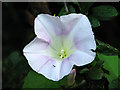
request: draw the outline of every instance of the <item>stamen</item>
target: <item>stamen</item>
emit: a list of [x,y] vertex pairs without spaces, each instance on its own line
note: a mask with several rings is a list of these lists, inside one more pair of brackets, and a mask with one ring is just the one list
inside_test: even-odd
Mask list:
[[59,55],[60,58],[62,59],[66,57],[66,51],[63,49],[61,49]]
[[62,58],[62,55],[59,57]]

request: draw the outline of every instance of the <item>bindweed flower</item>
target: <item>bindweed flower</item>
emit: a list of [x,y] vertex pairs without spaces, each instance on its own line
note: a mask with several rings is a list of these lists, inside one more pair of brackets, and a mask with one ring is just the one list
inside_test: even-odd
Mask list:
[[23,50],[25,56],[28,61],[29,64],[33,70],[43,75],[47,78],[54,81],[57,81],[63,78],[64,76],[69,74],[73,67],[73,65],[82,66],[92,62],[94,59],[96,55],[96,53],[91,51],[91,49],[95,50],[96,48],[96,44],[92,30],[91,25],[88,19],[85,15],[81,14],[77,14],[73,13],[74,14],[70,14],[58,17],[59,16],[53,16],[46,14],[40,14],[35,18],[34,27],[36,36],[34,40],[29,43]]

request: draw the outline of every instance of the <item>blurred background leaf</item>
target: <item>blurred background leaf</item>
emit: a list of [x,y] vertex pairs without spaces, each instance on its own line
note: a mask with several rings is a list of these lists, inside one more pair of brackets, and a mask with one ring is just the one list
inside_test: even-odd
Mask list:
[[94,16],[100,19],[101,20],[109,20],[118,15],[118,13],[115,7],[108,5],[100,5],[102,6],[97,6],[93,8],[92,7],[92,12],[93,16]]
[[70,4],[68,8],[70,12],[71,13],[75,13],[76,12],[74,7],[71,5]]
[[88,12],[93,4],[95,3],[93,2],[79,2],[79,4],[81,8],[81,13],[88,15]]
[[2,68],[3,72],[3,79],[4,77],[3,84],[4,82],[3,87],[4,88],[10,88],[8,87],[15,88],[20,88],[21,86],[24,82],[24,77],[28,72],[30,69],[29,64],[28,66],[27,60],[24,59],[26,58],[22,57],[24,56],[19,53],[21,52],[15,51],[11,53],[8,57],[4,59],[3,64],[4,67]]
[[112,83],[111,81],[109,85],[109,90],[114,90],[115,88],[118,89],[120,88],[120,75],[119,77],[113,80],[112,79]]
[[93,69],[86,74],[86,77],[92,80],[97,80],[102,79],[102,74],[100,69],[97,69],[95,68]]
[[96,39],[96,40],[98,44],[96,51],[99,53],[106,55],[119,55],[120,53],[120,51],[112,46],[108,45],[110,44],[104,44],[106,43],[99,41],[101,40]]
[[9,58],[12,62],[14,68],[20,61],[25,60],[21,55],[20,57],[20,53],[17,51],[15,51],[11,53],[8,57],[8,60]]
[[96,18],[92,16],[89,16],[89,19],[93,28],[99,27],[100,25],[100,21]]
[[59,13],[58,16],[60,16],[68,14],[69,13],[65,11],[65,7],[62,7],[62,8]]
[[28,74],[24,81],[23,89],[24,88],[62,88],[62,86],[66,86],[67,85],[66,78],[65,76],[62,80],[55,82],[57,81],[53,81],[48,79],[42,75],[35,72],[31,70]]
[[80,74],[83,74],[89,71],[89,69],[87,68],[83,68],[85,69],[80,70]]

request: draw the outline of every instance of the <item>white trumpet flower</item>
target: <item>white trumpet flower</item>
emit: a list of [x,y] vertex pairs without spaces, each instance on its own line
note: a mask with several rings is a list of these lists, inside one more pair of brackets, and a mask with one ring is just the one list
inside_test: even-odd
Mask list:
[[36,36],[34,40],[32,41],[27,45],[25,47],[23,50],[23,52],[29,64],[33,70],[43,75],[47,78],[54,81],[57,81],[63,78],[64,76],[69,74],[73,67],[73,65],[80,66],[82,66],[92,62],[94,59],[96,55],[96,53],[91,51],[91,49],[95,50],[96,48],[96,44],[92,30],[90,22],[86,16],[82,14],[78,14],[72,13],[74,14],[70,14],[58,17],[59,16],[53,16],[46,14],[40,14],[35,18],[34,27]]

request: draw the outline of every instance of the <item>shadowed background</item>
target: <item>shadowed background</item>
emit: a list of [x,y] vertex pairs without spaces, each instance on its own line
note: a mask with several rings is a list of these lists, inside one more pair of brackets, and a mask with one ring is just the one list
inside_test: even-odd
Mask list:
[[[22,55],[22,51],[25,45],[29,43],[35,36],[34,31],[34,20],[37,15],[41,13],[45,13],[53,15],[58,15],[60,11],[64,4],[62,3],[48,3],[44,2],[38,3],[30,3],[26,2],[28,3],[2,3],[2,32],[3,52],[3,88],[11,87],[15,87],[17,88],[22,86],[24,78],[27,74],[30,69],[29,64],[28,66],[27,61]],[[100,22],[101,26],[93,29],[95,36],[96,37],[100,40],[111,45],[120,50],[120,15],[118,15],[118,16],[109,21],[102,21]],[[96,6],[103,5],[110,5],[114,6],[120,13],[120,4],[118,3],[94,3],[92,7],[91,8]],[[93,87],[97,84],[99,88],[102,82],[102,86],[106,81],[102,80],[104,81],[99,81],[97,82],[91,81],[91,84],[87,86],[89,87]],[[75,8],[77,13],[79,13],[79,11],[77,7],[71,3],[67,3],[73,5]],[[19,61],[14,61],[17,59]],[[14,57],[14,59],[12,58],[10,57]],[[88,12],[91,13],[91,11]]]

